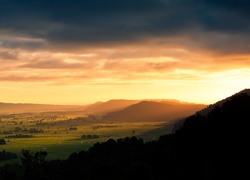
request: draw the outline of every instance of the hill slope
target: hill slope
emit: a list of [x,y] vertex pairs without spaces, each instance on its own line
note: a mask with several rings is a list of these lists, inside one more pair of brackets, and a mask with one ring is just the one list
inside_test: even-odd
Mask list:
[[[240,95],[245,94],[248,96],[250,96],[250,89],[245,89],[241,91],[236,93],[235,94],[231,96],[221,100],[215,103],[210,105],[205,108],[200,110],[201,111],[197,111],[197,114],[204,116],[206,116],[210,113],[216,108],[218,108],[222,106],[229,101],[231,101],[231,99]],[[178,122],[174,125],[173,132],[174,132],[180,128],[182,125],[183,127],[184,120]]]
[[101,102],[90,105],[89,106],[85,108],[85,110],[87,113],[91,113],[95,114],[97,113],[101,114],[114,111],[120,110],[129,106],[133,104],[135,104],[141,101],[142,100],[110,100],[106,102]]
[[143,101],[136,104],[130,106],[122,110],[114,112],[110,112],[102,118],[105,120],[117,122],[137,122],[162,121],[166,121],[173,120],[185,117],[192,114],[201,109],[205,107],[205,105],[197,104],[193,104],[183,103],[176,101],[177,102],[169,101],[171,102],[165,101],[158,102],[150,101]]
[[229,97],[219,101],[213,104],[212,104],[205,108],[199,111],[198,113],[202,115],[206,115],[210,112],[216,107],[218,106],[222,106],[225,102],[229,101],[231,98],[241,94],[246,94],[250,96],[250,89],[245,89],[241,91],[236,93],[233,95]]

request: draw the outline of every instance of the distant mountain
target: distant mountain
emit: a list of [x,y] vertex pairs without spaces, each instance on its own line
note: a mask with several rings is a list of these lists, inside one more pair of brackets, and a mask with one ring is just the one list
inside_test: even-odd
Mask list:
[[94,114],[99,113],[101,114],[109,112],[116,111],[123,109],[133,104],[135,104],[141,101],[142,100],[110,100],[106,102],[98,102],[94,104],[90,105],[89,106],[85,108],[85,112]]
[[207,105],[199,104],[184,103],[177,101],[161,101],[163,100],[155,102],[156,101],[143,101],[136,104],[130,106],[124,109],[114,112],[107,113],[107,114],[103,116],[103,120],[105,120],[117,122],[142,122],[167,121],[174,120],[188,116],[205,107]]
[[97,102],[93,104],[88,105],[85,109],[86,112],[94,112],[96,108],[97,110],[99,106],[105,102],[97,101],[99,102]]
[[0,112],[1,114],[16,113],[35,112],[41,112],[60,111],[67,111],[80,110],[84,110],[85,106],[83,105],[56,105],[40,104],[22,103],[0,103]]

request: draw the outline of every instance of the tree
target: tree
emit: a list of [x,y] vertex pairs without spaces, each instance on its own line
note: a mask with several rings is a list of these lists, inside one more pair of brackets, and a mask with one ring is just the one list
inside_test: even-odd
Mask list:
[[46,159],[47,153],[48,152],[41,151],[37,152],[34,154],[27,150],[22,150],[22,154],[21,161],[23,169],[23,175],[24,179],[30,180],[30,179],[34,180],[35,179],[44,179],[44,174],[43,174],[45,167],[47,163]]
[[0,139],[0,145],[2,145],[6,144],[6,141],[4,139]]

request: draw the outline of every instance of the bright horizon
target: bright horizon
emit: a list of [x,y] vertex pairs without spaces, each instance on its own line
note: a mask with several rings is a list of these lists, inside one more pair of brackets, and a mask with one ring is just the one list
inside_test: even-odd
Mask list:
[[187,102],[205,104],[212,104],[249,87],[250,83],[250,56],[249,13],[246,8],[247,5],[240,1],[193,1],[183,0],[179,1],[163,0],[137,0],[132,2],[107,0],[80,1],[68,0],[51,2],[46,0],[38,3],[30,1],[18,2],[10,0],[2,3],[0,9],[0,102],[13,103],[68,104],[87,104],[114,99],[174,99]]

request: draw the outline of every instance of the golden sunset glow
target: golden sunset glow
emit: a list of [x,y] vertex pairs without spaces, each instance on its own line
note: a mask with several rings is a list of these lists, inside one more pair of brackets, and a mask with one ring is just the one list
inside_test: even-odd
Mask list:
[[[18,29],[18,25],[10,23],[7,15],[0,28],[0,102],[66,104],[85,104],[112,99],[177,99],[183,101],[211,104],[250,86],[250,53],[246,35],[238,33],[233,34],[219,29],[211,30],[207,27],[202,27],[202,23],[198,19],[189,20],[187,27],[183,25],[184,30],[177,25],[173,24],[174,31],[164,23],[164,27],[153,23],[150,18],[159,19],[169,15],[160,6],[167,8],[177,7],[178,3],[163,1],[157,1],[157,7],[163,12],[156,15],[145,13],[145,19],[138,15],[138,19],[129,16],[124,9],[124,15],[118,13],[121,19],[132,19],[126,23],[113,18],[110,23],[100,23],[99,16],[93,17],[93,22],[85,25],[84,14],[79,15],[84,24],[80,25],[77,19],[66,19],[67,15],[61,14],[66,20],[61,22],[57,15],[58,21],[45,17],[34,24],[34,30],[30,31],[30,26],[34,23],[32,19],[27,19],[30,24],[24,22],[24,31]],[[121,27],[128,27],[127,31],[120,28],[120,32],[113,31],[113,27]],[[174,15],[180,13],[176,10],[170,13]],[[72,31],[71,23],[75,26]],[[102,14],[109,13],[103,10]],[[36,13],[34,19],[39,17]],[[53,12],[49,12],[53,18]],[[78,17],[76,13],[73,17]],[[184,15],[179,15],[184,19]]]
[[87,52],[66,52],[38,51],[32,52],[20,50],[4,50],[17,59],[10,59],[7,61],[1,58],[1,75],[0,79],[1,87],[1,101],[6,102],[25,102],[42,103],[65,104],[80,104],[91,103],[100,100],[117,99],[143,99],[158,98],[177,99],[185,101],[203,103],[212,103],[247,87],[250,82],[250,75],[249,56],[235,57],[228,57],[221,55],[209,55],[209,53],[199,52],[193,52],[189,49],[177,48],[169,49],[165,52],[159,48],[143,48],[138,45],[138,52],[136,46],[132,46],[135,52],[131,53],[127,48],[109,49],[101,50],[93,48]]

